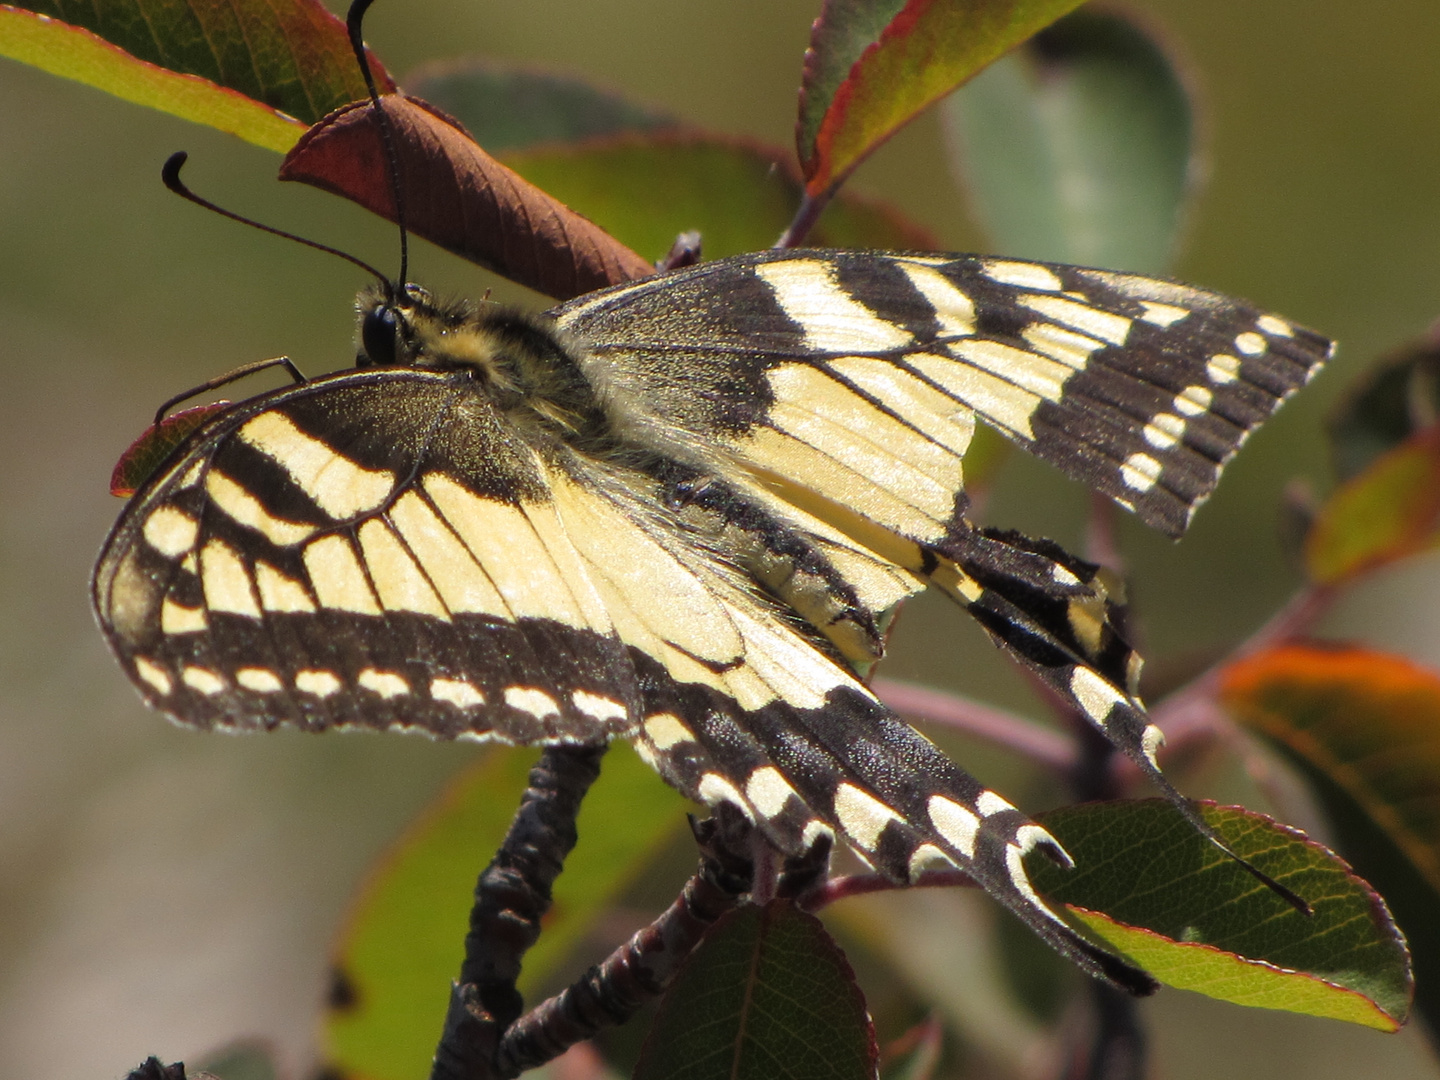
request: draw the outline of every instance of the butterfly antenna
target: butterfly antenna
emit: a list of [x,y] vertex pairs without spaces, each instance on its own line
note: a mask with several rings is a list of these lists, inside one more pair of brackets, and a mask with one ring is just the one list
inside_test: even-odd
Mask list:
[[346,24],[350,42],[368,90],[372,105],[376,113],[386,161],[395,211],[395,219],[400,235],[400,272],[395,286],[402,291],[408,281],[408,232],[395,135],[389,117],[382,104],[362,38],[362,21],[373,0],[354,0],[347,13]]
[[389,279],[374,267],[360,259],[341,250],[259,222],[221,207],[198,195],[188,188],[180,178],[180,172],[188,157],[187,152],[181,151],[171,155],[162,168],[162,181],[170,191],[193,203],[227,218],[262,231],[341,258],[373,275],[386,287],[390,287]]

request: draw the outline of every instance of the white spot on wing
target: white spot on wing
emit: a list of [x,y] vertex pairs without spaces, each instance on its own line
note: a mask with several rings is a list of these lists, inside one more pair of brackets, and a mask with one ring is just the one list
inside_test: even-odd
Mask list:
[[1159,727],[1153,724],[1148,724],[1142,732],[1141,743],[1142,753],[1158,771],[1159,765],[1157,758],[1158,751],[1165,743],[1165,736]]
[[572,692],[571,701],[577,711],[603,723],[610,722],[622,722],[628,719],[628,712],[621,702],[581,690]]
[[1268,344],[1266,340],[1261,334],[1252,331],[1239,334],[1235,339],[1235,347],[1242,354],[1248,356],[1259,356],[1268,350]]
[[168,695],[174,686],[168,671],[147,658],[137,656],[134,660],[134,665],[137,676],[162,695]]
[[799,796],[778,769],[772,766],[757,768],[750,776],[746,784],[746,794],[749,801],[763,817],[772,818],[781,812],[789,798]]
[[842,782],[834,797],[834,810],[840,824],[850,839],[866,850],[874,850],[883,831],[889,822],[902,820],[899,814],[878,799],[852,784]]
[[955,862],[939,848],[929,843],[921,845],[912,853],[907,870],[909,881],[914,882],[923,871],[931,867],[942,869],[957,866]]
[[981,262],[983,273],[992,280],[999,283],[1024,288],[1057,292],[1063,289],[1063,284],[1056,274],[1044,266],[1033,263],[986,259]]
[[753,822],[754,816],[747,802],[735,786],[719,774],[708,772],[703,775],[698,786],[698,793],[701,799],[706,805],[713,806],[723,803],[727,803],[742,811]]
[[432,699],[450,704],[462,709],[485,704],[485,698],[482,692],[466,680],[437,677],[431,680],[429,689]]
[[1152,418],[1143,430],[1143,435],[1147,442],[1158,449],[1167,449],[1177,444],[1183,436],[1186,428],[1186,421],[1173,413],[1161,413]]
[[337,519],[346,519],[376,509],[388,499],[396,483],[396,477],[388,471],[365,469],[337,452],[323,442],[303,432],[287,417],[276,410],[262,413],[243,425],[238,432],[239,437],[275,461],[322,511]]
[[1195,416],[1205,412],[1209,409],[1213,400],[1213,394],[1208,388],[1198,385],[1194,385],[1186,388],[1174,397],[1173,406],[1176,412],[1186,416]]
[[198,524],[194,518],[173,506],[160,506],[149,515],[142,528],[142,534],[150,546],[167,557],[176,558],[191,550],[195,543],[198,533]]
[[1086,668],[1078,666],[1071,672],[1070,689],[1086,714],[1093,720],[1103,725],[1113,706],[1124,703],[1124,697],[1099,675]]
[[1162,466],[1158,460],[1144,453],[1136,453],[1129,456],[1121,467],[1121,475],[1125,484],[1129,487],[1142,492],[1152,489],[1158,481]]
[[823,837],[830,838],[833,842],[834,834],[833,829],[825,822],[819,819],[811,819],[805,826],[802,832],[802,843],[807,847],[813,846],[816,841]]
[[932,825],[941,836],[967,857],[973,858],[979,825],[979,817],[968,808],[950,799],[936,795],[929,799],[927,807]]
[[1214,383],[1223,384],[1234,381],[1238,376],[1241,361],[1235,356],[1221,353],[1213,355],[1208,362],[1206,372],[1208,378]]
[[374,693],[383,698],[388,699],[408,694],[411,690],[408,681],[398,673],[378,670],[373,668],[365,668],[359,674],[356,681],[359,686]]
[[306,669],[297,672],[294,681],[297,690],[323,699],[339,691],[344,683],[332,672],[321,669]]
[[643,725],[646,735],[659,751],[667,751],[680,743],[694,741],[695,737],[691,729],[672,713],[659,713],[646,718]]
[[984,789],[976,799],[976,808],[981,817],[988,817],[1002,812],[1014,810],[1014,806],[995,792]]
[[757,264],[753,272],[772,289],[776,301],[785,314],[803,329],[805,346],[816,351],[842,353],[891,351],[909,346],[914,339],[908,331],[878,316],[839,285],[832,264],[816,259],[795,258]]
[[216,673],[206,668],[195,666],[186,666],[182,673],[182,681],[188,686],[200,693],[211,696],[221,693],[225,688],[225,683]]
[[1161,327],[1167,328],[1186,317],[1191,313],[1188,309],[1152,301],[1141,300],[1141,304],[1145,310],[1141,316],[1142,320]]
[[1271,314],[1267,314],[1258,317],[1256,324],[1259,329],[1268,335],[1283,337],[1292,337],[1294,333],[1293,329],[1289,323]]
[[283,683],[275,673],[267,669],[255,667],[248,667],[237,670],[235,674],[235,680],[238,685],[246,689],[259,693],[275,693],[283,690]]
[[506,689],[503,696],[505,703],[511,707],[529,714],[540,720],[560,716],[560,705],[549,694],[537,688],[529,687],[513,686]]

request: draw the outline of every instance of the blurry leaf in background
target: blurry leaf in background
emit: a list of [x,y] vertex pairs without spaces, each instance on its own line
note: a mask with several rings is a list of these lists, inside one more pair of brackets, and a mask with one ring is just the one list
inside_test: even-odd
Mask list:
[[[229,0],[28,0],[19,6],[84,28],[142,61],[179,73],[197,76],[262,103],[308,125],[345,103],[367,97],[366,85],[355,61],[343,22],[317,0],[287,0],[271,3],[236,3]],[[370,66],[383,93],[393,89],[393,82],[373,55]]]
[[942,108],[953,170],[969,194],[972,211],[998,251],[1023,257],[1160,275],[1169,270],[1188,202],[1196,193],[1196,154],[1191,102],[1186,88],[1162,45],[1129,17],[1082,8],[1045,29],[946,99]]
[[635,1080],[763,1080],[802,1075],[810,1080],[867,1080],[875,1076],[878,1052],[864,1000],[845,955],[817,919],[786,901],[774,901],[762,907],[747,905],[722,916],[687,961],[663,1000],[634,1073]]
[[1239,661],[1224,672],[1223,700],[1240,724],[1265,735],[1296,762],[1321,799],[1344,854],[1382,893],[1409,941],[1416,972],[1416,1007],[1432,1026],[1440,1028],[1440,796],[1440,674],[1402,658],[1365,649],[1339,646],[1289,645]]
[[243,1042],[219,1050],[202,1058],[196,1063],[189,1064],[187,1075],[194,1078],[198,1070],[212,1074],[220,1080],[281,1080],[280,1073],[273,1060],[269,1048],[262,1043]]
[[1365,470],[1338,487],[1320,509],[1305,543],[1304,555],[1307,572],[1314,582],[1332,585],[1436,546],[1440,539],[1440,424],[1436,424],[1372,460]]
[[[440,246],[523,285],[562,300],[654,273],[652,263],[488,155],[450,118],[416,101],[393,95],[384,102],[410,230]],[[380,131],[367,103],[336,112],[308,131],[282,163],[280,179],[301,181],[353,200],[377,215],[395,220],[395,200]]]
[[1294,910],[1197,832],[1170,805],[1159,799],[1086,804],[1052,811],[1037,817],[1077,862],[1069,872],[1039,858],[1030,861],[1035,888],[1068,907],[1092,931],[1166,984],[1241,1004],[1325,1016],[1393,1032],[1405,1021],[1413,988],[1404,942],[1377,894],[1329,850],[1295,830],[1243,808],[1198,804],[1205,818],[1235,851],[1309,901],[1315,913],[1309,918]]
[[930,0],[827,0],[812,29],[810,48],[806,53],[796,134],[798,157],[804,170],[807,195],[819,198],[839,185],[861,161],[914,116],[1053,20],[1078,6],[1079,0],[971,0],[962,4]]
[[1358,380],[1351,384],[1325,424],[1338,479],[1347,481],[1371,465],[1375,459],[1424,429],[1440,422],[1440,322],[1425,336],[1405,344],[1376,360]]
[[[532,749],[496,749],[452,787],[380,864],[356,902],[337,951],[337,985],[326,1024],[329,1063],[343,1075],[376,1080],[413,1080],[427,1075],[448,1001],[449,987],[459,970],[475,881],[499,845],[519,803],[536,752]],[[554,901],[538,945],[526,954],[520,989],[531,996],[626,886],[642,873],[658,849],[684,827],[686,803],[637,758],[627,744],[616,743],[605,757],[600,777],[587,796],[578,821],[579,840],[554,888]]]
[[628,132],[647,132],[678,127],[681,122],[670,114],[634,102],[617,92],[603,89],[582,78],[477,57],[427,64],[406,76],[406,92],[423,99],[461,120],[475,140],[491,154],[546,143],[565,143]]
[[256,145],[283,154],[304,132],[305,124],[241,93],[194,75],[179,74],[137,58],[86,29],[17,8],[0,5],[0,54],[94,87],[122,99],[228,132]]

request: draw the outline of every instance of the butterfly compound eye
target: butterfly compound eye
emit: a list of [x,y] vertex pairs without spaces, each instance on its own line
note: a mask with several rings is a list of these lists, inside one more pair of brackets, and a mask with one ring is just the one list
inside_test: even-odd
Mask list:
[[398,331],[398,320],[394,309],[388,306],[379,306],[367,312],[363,317],[361,329],[361,340],[365,355],[360,361],[361,365],[392,366],[397,363]]

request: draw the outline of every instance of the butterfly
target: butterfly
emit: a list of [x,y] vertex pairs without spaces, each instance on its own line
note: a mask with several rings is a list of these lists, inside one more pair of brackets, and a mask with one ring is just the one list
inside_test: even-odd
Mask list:
[[901,601],[933,585],[967,609],[1003,648],[1142,767],[1202,831],[1210,832],[1157,769],[1160,737],[1135,694],[1140,661],[1117,629],[1118,607],[1098,569],[1049,542],[969,522],[962,465],[977,419],[1176,537],[1246,437],[1331,354],[1329,340],[1229,297],[1143,276],[984,256],[832,250],[778,250],[717,260],[581,296],[538,316],[495,305],[441,304],[415,285],[382,284],[361,295],[358,366],[225,407],[192,432],[135,493],[105,544],[93,580],[94,605],[111,648],[148,703],[186,726],[225,730],[379,728],[524,744],[590,744],[627,737],[667,781],[698,802],[736,807],[776,849],[791,855],[836,836],[889,879],[912,882],[926,867],[959,867],[1085,970],[1142,993],[1154,980],[1076,934],[1032,889],[1022,859],[1036,848],[1065,865],[1070,859],[1047,831],[968,775],[876,698],[863,680],[884,651],[886,624]]

